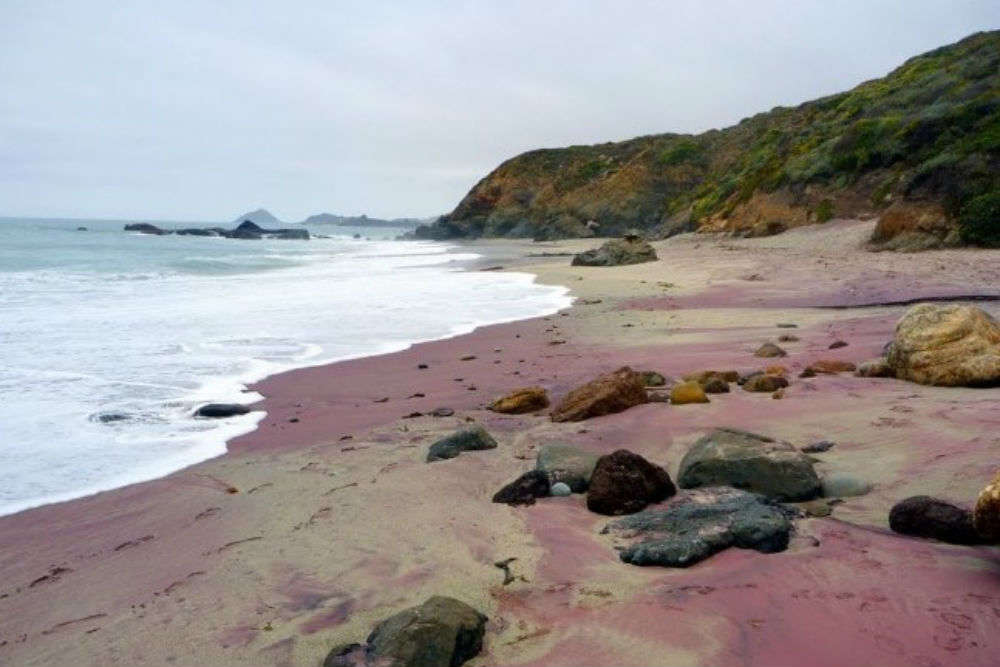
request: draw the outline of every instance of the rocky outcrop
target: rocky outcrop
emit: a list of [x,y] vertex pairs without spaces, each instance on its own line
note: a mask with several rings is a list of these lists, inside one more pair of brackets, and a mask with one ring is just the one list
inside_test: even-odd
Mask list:
[[330,651],[323,663],[323,667],[458,667],[480,653],[488,618],[467,604],[450,597],[433,596],[421,605],[404,610],[380,622],[373,630],[364,644],[340,645]]
[[571,391],[552,411],[551,419],[555,422],[579,421],[593,417],[620,412],[648,401],[642,375],[625,366],[609,374],[602,375],[588,383]]
[[627,514],[639,511],[652,503],[659,502],[676,493],[676,489],[667,472],[661,467],[651,463],[644,458],[627,450],[622,449],[599,458],[593,472],[587,492],[587,508],[594,512],[609,515]]
[[780,501],[806,501],[820,494],[821,483],[810,459],[790,444],[764,436],[729,428],[718,428],[696,441],[681,461],[678,472],[678,485],[682,488],[693,488],[709,486],[727,486],[752,491]]
[[890,528],[895,532],[916,537],[931,538],[954,544],[971,545],[983,542],[974,528],[972,513],[968,510],[928,496],[912,496],[892,506],[889,517]]
[[549,496],[551,491],[551,487],[548,476],[544,472],[537,470],[532,470],[523,474],[514,481],[506,485],[495,494],[491,500],[495,503],[500,503],[512,505],[529,505],[534,504],[536,499]]
[[1000,472],[998,472],[989,485],[985,487],[978,497],[973,513],[974,527],[979,536],[989,543],[1000,543]]
[[910,308],[896,326],[895,335],[888,352],[887,362],[896,377],[922,384],[944,386],[986,386],[1000,384],[1000,324],[980,308],[966,305],[946,305],[923,303]]
[[234,229],[228,230],[220,227],[198,228],[186,228],[175,230],[165,230],[147,223],[130,224],[125,226],[125,231],[132,231],[146,234],[161,235],[175,234],[185,236],[223,237],[232,239],[257,240],[264,238],[291,240],[310,240],[310,232],[304,228],[266,229],[261,227],[249,220],[245,220]]
[[683,382],[673,386],[670,392],[670,403],[677,405],[695,403],[708,403],[709,401],[704,388],[698,382]]
[[564,483],[568,485],[572,492],[579,493],[585,492],[589,485],[592,474],[598,460],[598,455],[569,445],[555,444],[548,444],[542,446],[538,453],[536,463],[536,470],[543,472],[551,484]]
[[636,264],[654,261],[658,259],[655,251],[652,246],[637,235],[627,235],[623,238],[610,240],[598,248],[586,251],[575,255],[571,263],[572,266],[600,266],[604,267]]
[[496,440],[480,425],[475,425],[459,430],[446,437],[435,442],[430,446],[426,459],[428,463],[457,457],[462,451],[471,451],[493,449],[498,446]]
[[228,403],[212,403],[199,407],[195,412],[195,416],[206,418],[223,418],[246,414],[250,412],[250,408],[244,405]]
[[134,223],[132,224],[127,224],[123,227],[125,231],[135,232],[143,234],[154,235],[165,235],[170,233],[170,232],[148,223]]
[[627,542],[627,546],[618,553],[623,562],[638,565],[657,565],[669,567],[688,567],[724,549],[731,547],[756,550],[763,553],[775,553],[787,549],[795,512],[760,495],[728,487],[711,487],[680,492],[664,509],[649,509],[612,522],[603,531]]
[[896,202],[883,212],[872,234],[871,241],[874,248],[881,250],[917,251],[958,245],[960,241],[956,224],[948,215],[940,202]]
[[488,408],[495,412],[509,414],[521,414],[539,411],[548,407],[549,401],[546,391],[540,387],[528,387],[515,390],[504,396],[496,399]]

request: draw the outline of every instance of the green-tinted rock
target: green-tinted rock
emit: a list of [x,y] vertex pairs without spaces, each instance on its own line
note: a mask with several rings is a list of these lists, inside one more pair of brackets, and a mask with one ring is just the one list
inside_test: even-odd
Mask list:
[[497,447],[497,443],[481,425],[474,425],[460,430],[432,444],[429,449],[427,456],[427,462],[439,461],[456,457],[463,451],[468,451],[492,449]]
[[569,445],[557,444],[549,444],[544,446],[539,450],[536,462],[536,469],[545,473],[551,485],[562,482],[568,485],[573,492],[581,493],[586,491],[599,455]]

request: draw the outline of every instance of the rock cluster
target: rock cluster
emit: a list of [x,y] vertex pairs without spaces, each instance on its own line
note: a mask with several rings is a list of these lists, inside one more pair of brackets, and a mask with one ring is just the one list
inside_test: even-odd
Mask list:
[[608,374],[602,375],[588,383],[571,391],[552,411],[551,418],[553,422],[579,421],[593,417],[620,412],[647,401],[645,385],[641,374],[626,366]]
[[637,235],[629,234],[623,238],[610,240],[597,249],[588,250],[575,255],[571,263],[572,266],[614,266],[635,264],[656,261],[658,258],[652,246]]
[[162,235],[175,234],[183,236],[193,236],[222,237],[234,239],[257,240],[264,238],[291,240],[310,240],[310,232],[304,228],[264,229],[250,220],[245,220],[231,231],[220,227],[198,228],[189,228],[174,230],[166,230],[148,223],[135,223],[125,225],[124,230],[152,235]]

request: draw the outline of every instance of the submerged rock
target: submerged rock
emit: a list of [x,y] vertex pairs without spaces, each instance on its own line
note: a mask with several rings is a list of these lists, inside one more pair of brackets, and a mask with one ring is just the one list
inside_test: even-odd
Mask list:
[[534,412],[548,407],[549,401],[546,391],[540,387],[519,388],[496,400],[488,408],[495,412],[509,414],[520,414]]
[[575,255],[571,263],[572,266],[614,266],[635,264],[656,261],[658,258],[655,251],[651,245],[636,235],[628,235],[622,239],[609,240],[599,248],[585,251]]
[[553,422],[580,421],[589,418],[623,411],[629,408],[646,402],[647,398],[642,376],[626,366],[612,373],[602,375],[588,383],[571,391],[552,412],[551,418]]
[[433,443],[430,447],[426,459],[428,463],[457,457],[461,452],[491,449],[498,447],[496,440],[482,426],[477,424],[457,431],[448,436]]
[[550,483],[546,474],[538,470],[532,470],[523,474],[514,481],[505,486],[493,496],[492,502],[514,505],[529,505],[534,504],[537,498],[549,496],[551,491]]
[[229,403],[211,403],[200,407],[195,412],[195,416],[207,418],[224,418],[233,416],[246,414],[250,412],[250,408],[245,405]]
[[329,653],[323,663],[323,667],[457,667],[481,653],[487,617],[465,603],[449,597],[433,596],[421,605],[404,610],[380,622],[369,635],[365,644],[338,645]]
[[551,484],[566,483],[573,492],[580,493],[585,492],[589,485],[592,474],[598,460],[598,455],[569,445],[555,444],[548,444],[542,446],[538,453],[536,461],[536,469],[546,474]]
[[702,386],[696,382],[685,382],[675,385],[670,392],[670,399],[671,403],[677,405],[695,403],[708,403],[710,402]]
[[912,307],[897,324],[895,334],[887,356],[887,363],[897,377],[922,384],[944,386],[976,386],[1000,384],[1000,325],[982,309],[966,305],[945,305],[925,303]]
[[626,514],[639,511],[651,503],[659,502],[676,493],[676,489],[666,470],[627,450],[622,449],[599,458],[593,472],[587,494],[587,507],[594,512],[611,515]]
[[989,542],[993,543],[1000,542],[1000,472],[998,472],[989,485],[985,487],[978,497],[974,511],[974,527],[980,537]]
[[612,522],[602,531],[629,540],[640,539],[619,552],[620,560],[634,565],[657,565],[671,567],[687,567],[731,546],[769,553],[779,552],[787,549],[795,511],[784,507],[760,495],[728,487],[709,487],[679,493],[665,508],[652,508]]
[[890,528],[897,533],[926,538],[931,538],[954,544],[971,545],[983,542],[974,528],[972,512],[941,500],[926,496],[913,496],[903,500],[892,507],[889,517]]
[[814,498],[820,493],[821,483],[810,459],[790,444],[764,436],[734,429],[718,428],[696,441],[681,461],[678,473],[678,483],[681,488],[691,488],[722,485],[752,491],[781,501],[802,501]]

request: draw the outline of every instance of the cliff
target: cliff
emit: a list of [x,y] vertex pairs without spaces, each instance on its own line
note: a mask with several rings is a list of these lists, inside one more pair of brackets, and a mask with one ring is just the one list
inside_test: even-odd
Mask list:
[[774,234],[795,226],[822,222],[837,217],[885,214],[873,240],[882,247],[909,249],[963,243],[1000,244],[1000,31],[977,33],[958,42],[912,58],[883,78],[866,82],[849,91],[788,108],[782,106],[746,119],[734,126],[697,135],[659,134],[613,143],[531,151],[508,160],[476,184],[451,213],[416,231],[419,238],[501,236],[546,239],[577,236],[616,235],[634,227],[660,238],[687,230],[722,231],[745,236]]

